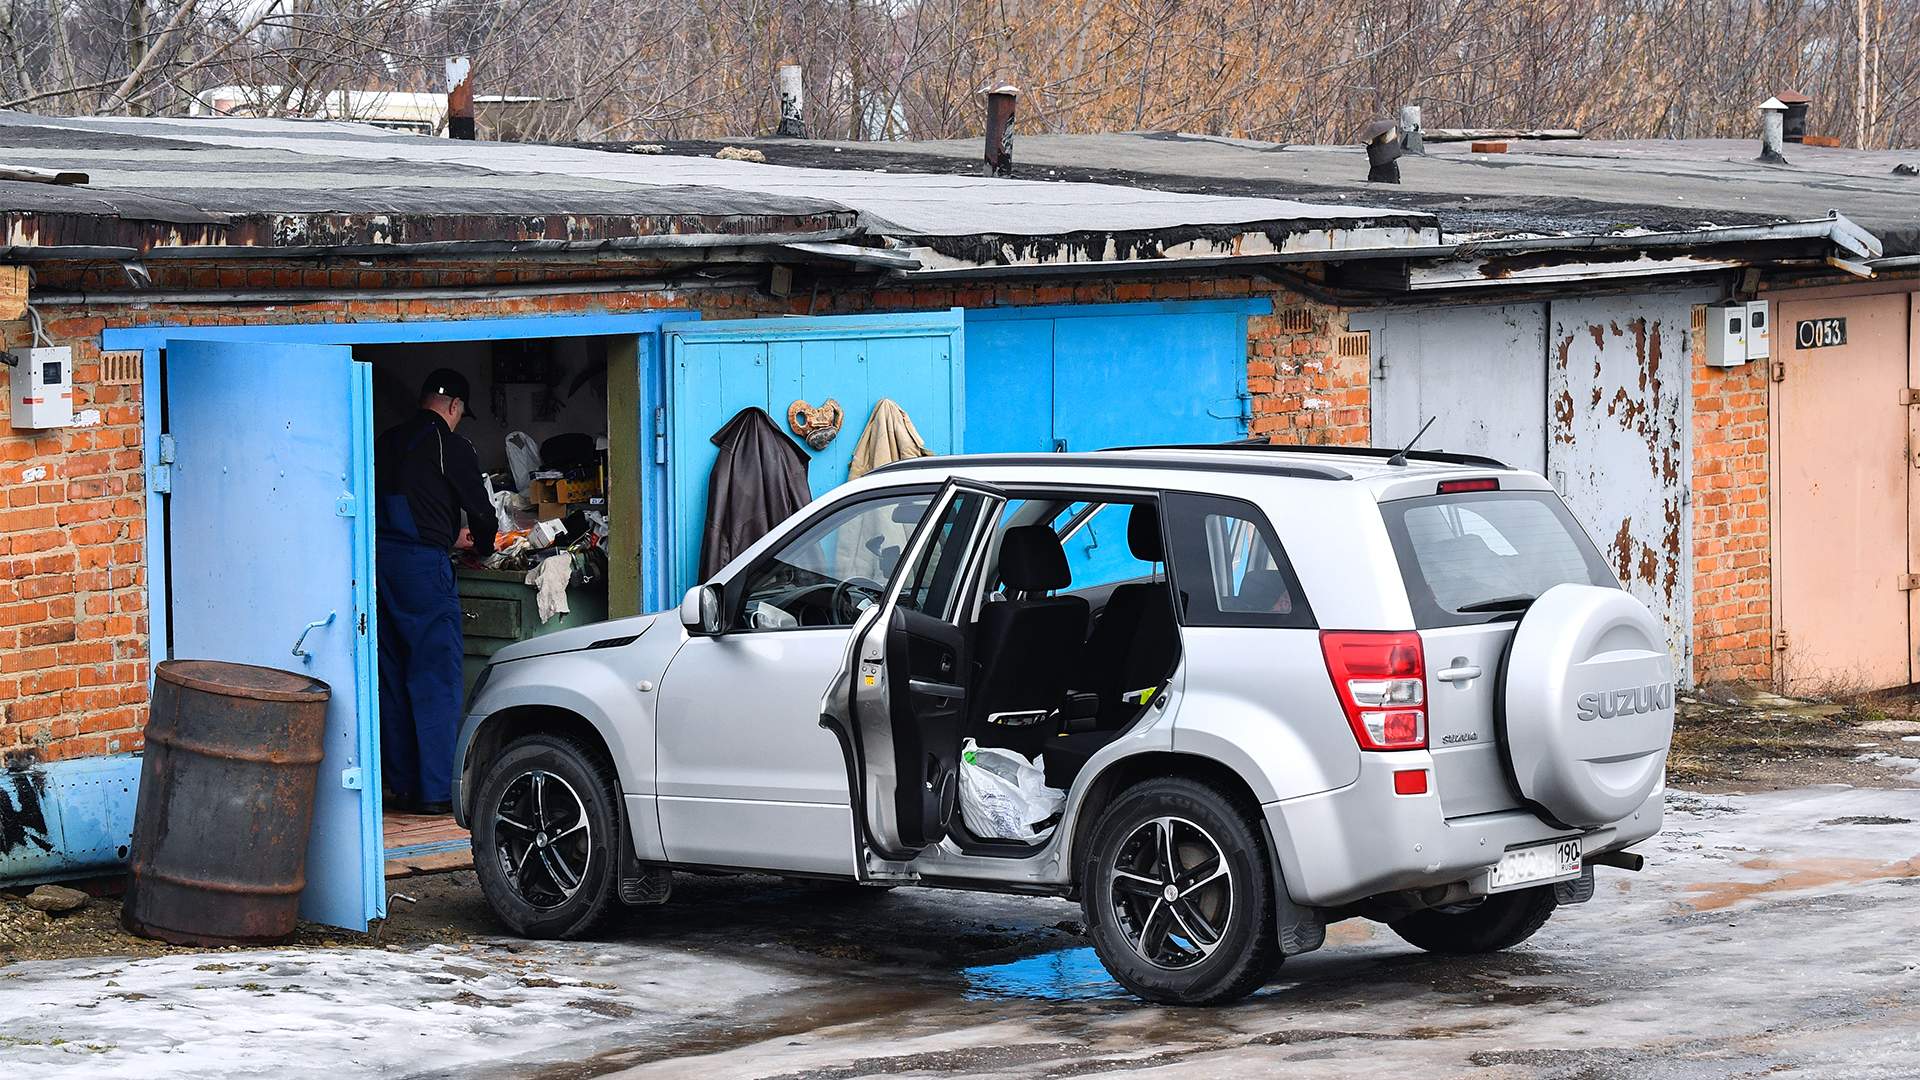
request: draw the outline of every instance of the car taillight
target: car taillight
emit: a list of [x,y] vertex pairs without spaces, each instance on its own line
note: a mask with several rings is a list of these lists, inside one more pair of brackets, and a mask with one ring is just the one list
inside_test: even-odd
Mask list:
[[1443,495],[1474,492],[1495,491],[1500,489],[1498,478],[1479,478],[1475,479],[1442,481],[1437,484],[1437,494]]
[[1360,747],[1366,750],[1405,750],[1427,747],[1424,654],[1417,631],[1322,631],[1320,638],[1329,675]]

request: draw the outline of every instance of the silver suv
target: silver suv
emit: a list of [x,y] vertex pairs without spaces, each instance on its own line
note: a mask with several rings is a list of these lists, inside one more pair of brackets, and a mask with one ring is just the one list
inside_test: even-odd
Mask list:
[[[819,498],[687,595],[679,610],[555,633],[501,651],[478,686],[457,746],[455,812],[472,829],[478,874],[493,910],[520,935],[583,936],[619,907],[666,901],[674,869],[748,871],[886,886],[929,885],[1078,898],[1096,952],[1119,983],[1150,1001],[1189,1004],[1233,1001],[1268,981],[1283,957],[1319,948],[1330,921],[1378,919],[1420,949],[1457,954],[1503,949],[1530,937],[1560,905],[1590,898],[1595,864],[1638,869],[1627,847],[1658,831],[1674,708],[1672,667],[1659,622],[1619,582],[1542,477],[1469,455],[1239,445],[922,459],[881,469]],[[1060,808],[1015,837],[975,835],[957,810],[967,740],[1032,760]]]

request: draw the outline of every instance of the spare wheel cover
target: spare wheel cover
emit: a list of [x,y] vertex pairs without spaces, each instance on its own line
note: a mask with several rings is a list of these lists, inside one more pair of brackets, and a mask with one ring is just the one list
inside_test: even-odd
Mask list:
[[1624,590],[1562,583],[1547,590],[1528,608],[1510,643],[1500,704],[1503,753],[1520,794],[1553,822],[1570,827],[1592,827],[1626,819],[1661,785],[1675,719],[1673,669],[1660,623],[1645,605]]

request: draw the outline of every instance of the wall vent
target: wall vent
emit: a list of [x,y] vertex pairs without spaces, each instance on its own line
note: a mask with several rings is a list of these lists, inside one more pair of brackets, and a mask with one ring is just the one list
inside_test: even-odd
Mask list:
[[1304,307],[1289,307],[1281,311],[1280,316],[1281,327],[1283,331],[1291,333],[1311,332],[1314,328],[1314,321],[1311,309]]
[[142,371],[144,354],[139,350],[105,351],[101,353],[98,383],[102,385],[129,385],[139,383]]
[[1369,331],[1342,333],[1337,340],[1337,353],[1340,357],[1353,358],[1370,358],[1371,354]]
[[1692,330],[1697,335],[1704,335],[1707,327],[1707,307],[1703,305],[1694,305],[1692,309]]

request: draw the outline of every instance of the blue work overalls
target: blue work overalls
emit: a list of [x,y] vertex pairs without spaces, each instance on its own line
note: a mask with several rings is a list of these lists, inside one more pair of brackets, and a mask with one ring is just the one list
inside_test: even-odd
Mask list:
[[[405,493],[380,496],[376,554],[379,643],[379,678],[383,773],[386,785],[398,801],[432,803],[450,800],[454,748],[463,708],[463,655],[462,616],[448,550],[421,541]],[[404,450],[410,454],[427,433],[425,429]]]

